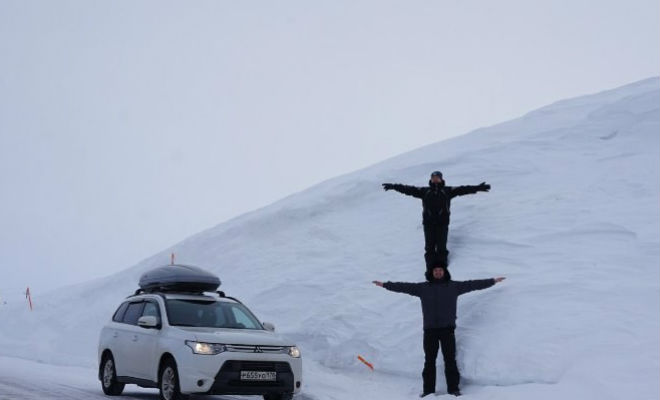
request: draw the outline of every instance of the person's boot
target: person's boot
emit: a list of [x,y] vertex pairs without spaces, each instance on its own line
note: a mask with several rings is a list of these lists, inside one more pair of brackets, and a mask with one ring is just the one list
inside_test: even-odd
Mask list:
[[452,395],[458,397],[462,395],[459,389],[455,389],[457,390],[451,391],[448,393]]
[[432,394],[434,394],[434,392],[425,392],[421,393],[419,397],[422,398],[428,396]]

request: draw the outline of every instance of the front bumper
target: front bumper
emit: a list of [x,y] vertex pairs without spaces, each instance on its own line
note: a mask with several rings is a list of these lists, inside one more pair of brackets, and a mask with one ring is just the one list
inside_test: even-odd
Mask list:
[[[289,363],[285,362],[242,361],[230,360],[225,362],[216,376],[213,384],[210,390],[206,394],[258,395],[262,395],[270,393],[294,393],[296,384],[293,372]],[[240,381],[240,372],[244,370],[255,371],[273,371],[277,373],[276,381],[272,382],[246,381]],[[298,380],[298,387],[302,384]]]
[[[269,393],[298,393],[302,385],[302,360],[298,358],[293,358],[285,354],[262,354],[225,352],[215,356],[197,355],[189,353],[182,355],[185,359],[177,361],[179,372],[179,380],[182,393],[192,394],[261,395]],[[270,371],[277,371],[277,382],[241,381],[239,373],[243,370]]]

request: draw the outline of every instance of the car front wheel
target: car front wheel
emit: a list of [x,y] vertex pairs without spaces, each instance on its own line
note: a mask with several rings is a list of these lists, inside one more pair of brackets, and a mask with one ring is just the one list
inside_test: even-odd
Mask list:
[[188,398],[180,392],[180,388],[177,369],[175,362],[171,359],[164,362],[160,375],[159,384],[160,400],[184,400]]
[[123,391],[125,384],[117,381],[116,372],[113,356],[107,354],[103,359],[101,366],[102,369],[101,380],[103,392],[107,395],[112,396],[116,396],[120,395]]

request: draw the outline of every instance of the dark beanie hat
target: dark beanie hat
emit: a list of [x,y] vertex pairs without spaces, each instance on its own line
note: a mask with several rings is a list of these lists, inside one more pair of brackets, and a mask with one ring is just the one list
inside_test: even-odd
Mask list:
[[440,176],[438,177],[443,178],[443,175],[441,171],[436,171],[438,170],[431,172],[431,177],[436,176]]
[[443,282],[447,282],[451,280],[451,275],[447,267],[446,266],[438,265],[440,266],[426,268],[428,269],[427,270],[425,274],[425,277],[428,282],[432,282],[436,281],[434,277],[433,276],[433,269],[436,268],[443,268],[444,270],[444,275],[441,281]]

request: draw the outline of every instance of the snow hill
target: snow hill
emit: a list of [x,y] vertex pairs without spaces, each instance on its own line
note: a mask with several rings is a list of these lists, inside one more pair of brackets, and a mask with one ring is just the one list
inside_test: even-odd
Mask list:
[[[374,287],[372,280],[422,281],[424,275],[420,201],[380,189],[382,181],[425,185],[430,171],[441,169],[449,185],[491,183],[492,191],[454,200],[449,245],[452,255],[450,268],[455,280],[505,275],[509,280],[491,289],[469,294],[460,299],[458,327],[459,365],[463,375],[467,399],[657,399],[660,395],[659,381],[660,363],[660,231],[660,79],[654,78],[596,94],[558,102],[516,119],[409,152],[360,171],[320,183],[314,187],[200,233],[117,274],[34,298],[35,310],[4,307],[0,313],[0,354],[55,364],[94,367],[98,331],[122,299],[135,290],[140,273],[168,262],[170,252],[176,252],[178,261],[198,265],[218,273],[225,291],[245,301],[261,319],[272,322],[301,346],[305,360],[305,397],[319,399],[412,399],[421,389],[421,312],[417,299]],[[374,364],[377,371],[371,372],[356,360],[359,353]],[[438,392],[445,391],[440,360]]]

